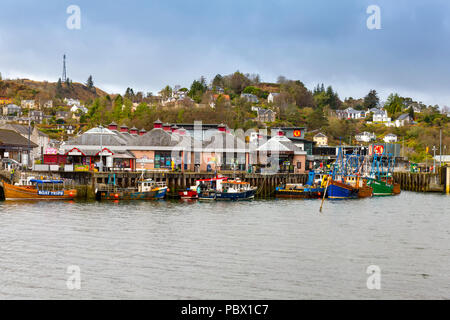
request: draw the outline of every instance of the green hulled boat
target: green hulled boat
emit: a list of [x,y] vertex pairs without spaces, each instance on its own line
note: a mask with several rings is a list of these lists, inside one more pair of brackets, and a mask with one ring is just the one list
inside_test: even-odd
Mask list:
[[389,184],[382,180],[369,178],[367,180],[367,185],[373,188],[373,196],[390,196],[395,194],[394,191],[394,186],[393,184]]

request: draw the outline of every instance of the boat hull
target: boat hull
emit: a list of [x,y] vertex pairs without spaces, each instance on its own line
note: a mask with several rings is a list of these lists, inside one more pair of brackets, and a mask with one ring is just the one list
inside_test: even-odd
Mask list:
[[75,189],[54,191],[38,190],[37,188],[29,186],[19,186],[11,185],[5,182],[4,181],[3,185],[5,200],[71,200],[75,198],[78,192]]
[[97,191],[96,196],[97,200],[126,200],[124,201],[133,200],[149,200],[162,199],[166,196],[167,188],[159,188],[161,189],[144,192],[122,190],[118,190],[114,192],[112,191]]
[[184,191],[179,191],[178,193],[180,198],[183,199],[198,199],[198,193],[196,191],[190,190],[186,190]]
[[276,197],[279,198],[289,198],[308,199],[312,199],[323,198],[324,188],[305,188],[303,189],[297,190],[281,189],[277,189],[275,193]]
[[256,190],[245,190],[247,191],[237,192],[213,192],[215,191],[209,192],[201,193],[198,195],[198,199],[201,200],[205,200],[226,201],[235,201],[250,200],[254,198]]
[[327,197],[330,199],[353,199],[358,198],[358,189],[356,189],[349,185],[336,181],[331,180],[327,190]]
[[372,187],[365,185],[358,189],[358,198],[365,198],[372,197],[373,195],[373,191]]
[[388,184],[384,181],[380,180],[371,179],[368,181],[368,185],[373,188],[373,195],[376,196],[390,196],[394,195],[394,185]]

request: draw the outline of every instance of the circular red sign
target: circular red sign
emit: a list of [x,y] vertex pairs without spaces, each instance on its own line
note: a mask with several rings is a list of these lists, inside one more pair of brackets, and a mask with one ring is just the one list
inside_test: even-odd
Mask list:
[[301,130],[294,130],[293,135],[295,137],[300,137],[301,135]]

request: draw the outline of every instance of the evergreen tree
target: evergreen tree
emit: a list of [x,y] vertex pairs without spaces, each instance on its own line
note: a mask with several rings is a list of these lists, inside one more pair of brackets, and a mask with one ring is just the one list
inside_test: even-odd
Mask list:
[[370,91],[366,97],[365,95],[364,102],[364,107],[369,109],[374,108],[376,108],[379,104],[379,98],[377,93],[376,90],[370,90]]
[[87,80],[86,85],[89,89],[93,89],[94,85],[93,79],[91,74]]

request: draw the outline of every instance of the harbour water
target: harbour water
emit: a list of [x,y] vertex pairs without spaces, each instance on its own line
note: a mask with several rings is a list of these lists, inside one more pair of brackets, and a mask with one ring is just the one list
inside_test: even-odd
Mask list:
[[[0,202],[0,299],[55,299],[319,299],[450,299],[450,196],[404,192],[400,196],[346,201],[326,201],[323,212],[319,213],[320,200],[255,200],[250,202],[210,203],[167,201],[132,202]],[[366,283],[369,276],[366,271],[370,265],[380,266],[381,274],[381,290],[368,290]],[[79,290],[68,290],[67,283],[69,266],[80,267],[81,285]]]

